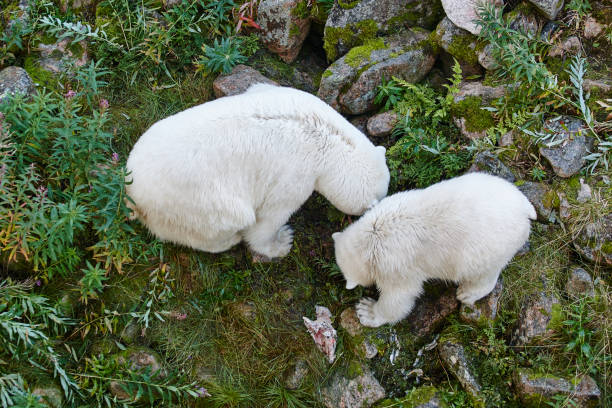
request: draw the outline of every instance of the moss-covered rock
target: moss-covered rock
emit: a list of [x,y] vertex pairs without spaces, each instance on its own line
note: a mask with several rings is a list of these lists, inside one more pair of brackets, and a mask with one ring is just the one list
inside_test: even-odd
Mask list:
[[550,374],[540,374],[529,369],[520,368],[515,371],[513,381],[516,390],[521,400],[526,408],[545,407],[554,404],[555,396],[560,396],[571,399],[573,402],[572,406],[583,407],[594,407],[598,406],[601,393],[594,380],[588,376],[583,376],[570,380]]
[[397,398],[393,400],[389,399],[380,402],[377,406],[377,408],[391,407],[414,408],[444,408],[448,406],[443,400],[439,398],[439,393],[436,387],[432,386],[421,386],[423,387],[416,388],[411,391],[403,398]]
[[452,65],[453,60],[457,60],[461,66],[463,75],[467,76],[479,74],[483,71],[478,62],[478,55],[484,48],[486,44],[468,31],[454,25],[450,19],[445,17],[437,26],[432,36],[432,41],[437,43],[451,58],[447,58],[446,65]]
[[363,44],[379,35],[390,33],[395,33],[400,29],[406,27],[417,27],[432,28],[442,15],[442,8],[439,0],[416,1],[412,0],[407,1],[391,0],[361,0],[357,1],[336,2],[328,17],[324,32],[324,47],[329,61],[333,61],[346,53],[349,49]]
[[366,44],[356,47],[329,67],[322,76],[318,96],[336,109],[344,113],[356,115],[362,114],[375,108],[374,101],[377,87],[382,83],[382,78],[399,77],[410,82],[415,82],[423,78],[431,68],[435,60],[435,52],[429,44],[427,32],[411,30],[397,35],[370,40]]

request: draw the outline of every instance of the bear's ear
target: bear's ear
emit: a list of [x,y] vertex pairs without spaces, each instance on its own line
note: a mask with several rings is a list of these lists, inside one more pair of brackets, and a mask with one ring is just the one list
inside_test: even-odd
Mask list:
[[376,148],[383,153],[383,156],[386,152],[386,148],[383,146],[377,146]]
[[341,233],[340,232],[336,232],[332,234],[332,238],[335,242],[336,241],[338,237],[339,237]]

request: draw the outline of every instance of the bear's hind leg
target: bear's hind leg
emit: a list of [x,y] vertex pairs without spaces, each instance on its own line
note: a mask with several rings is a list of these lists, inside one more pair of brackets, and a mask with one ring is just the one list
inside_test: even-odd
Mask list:
[[495,273],[481,274],[474,278],[473,278],[468,281],[461,282],[457,290],[457,294],[456,296],[458,300],[467,305],[473,306],[475,302],[492,292],[497,282],[500,272]]
[[289,252],[291,248],[293,240],[293,230],[285,223],[290,216],[282,216],[258,220],[258,222],[244,231],[244,236],[250,247],[255,253],[263,255],[269,258],[274,258],[286,256]]
[[356,310],[360,321],[364,326],[373,327],[378,327],[386,323],[395,323],[406,317],[410,313],[421,290],[420,284],[418,290],[380,290],[381,294],[378,301],[368,298],[362,298],[356,306]]

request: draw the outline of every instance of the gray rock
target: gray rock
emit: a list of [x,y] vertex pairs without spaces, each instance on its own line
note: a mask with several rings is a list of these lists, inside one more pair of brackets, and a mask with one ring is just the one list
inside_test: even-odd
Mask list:
[[506,147],[512,145],[514,142],[515,134],[514,130],[512,130],[508,132],[501,136],[498,142],[499,146]]
[[588,39],[596,37],[603,31],[604,26],[596,21],[591,15],[584,21],[584,37]]
[[257,23],[261,26],[260,37],[267,48],[272,52],[278,54],[280,58],[289,63],[295,60],[310,29],[311,20],[309,12],[304,15],[300,15],[300,10],[304,8],[303,0],[265,0],[259,3],[257,14]]
[[291,390],[294,390],[299,388],[307,374],[309,369],[306,361],[300,359],[286,371],[284,383],[286,387]]
[[252,85],[258,83],[263,83],[275,85],[279,85],[275,82],[267,78],[254,69],[244,65],[236,65],[229,74],[219,76],[213,83],[213,90],[216,97],[229,96],[243,93]]
[[62,390],[58,385],[52,384],[47,384],[45,385],[39,385],[31,390],[31,394],[41,397],[43,405],[53,408],[61,408],[63,405],[63,394]]
[[355,47],[346,55],[335,62],[323,73],[318,95],[323,100],[341,113],[357,115],[370,111],[375,108],[374,100],[378,86],[382,83],[383,76],[388,79],[394,76],[399,77],[409,82],[417,82],[427,74],[435,62],[435,56],[433,50],[427,44],[427,33],[422,31],[407,31],[397,35],[378,39],[371,43],[360,47]]
[[609,82],[604,79],[602,80],[588,79],[584,79],[583,86],[584,90],[587,91],[600,90],[605,93],[609,92],[612,88],[612,83]]
[[438,347],[439,353],[445,366],[457,379],[461,384],[464,390],[476,400],[480,400],[483,398],[480,395],[481,387],[476,377],[473,372],[472,364],[463,346],[459,342],[449,339],[441,341]]
[[479,1],[475,0],[442,0],[442,5],[447,16],[455,25],[476,35],[480,33],[481,27],[475,24],[475,20],[479,20],[478,10],[479,5],[489,3],[497,7],[503,6],[503,0],[483,0]]
[[535,37],[541,30],[544,24],[544,22],[536,10],[533,10],[533,7],[526,3],[522,3],[512,11],[506,14],[504,17],[512,29],[519,31],[526,34],[530,34]]
[[373,116],[368,120],[367,125],[367,132],[370,136],[375,137],[382,137],[390,135],[392,132],[399,119],[396,113],[392,111],[388,111]]
[[573,244],[578,253],[593,263],[612,266],[612,212],[607,215],[585,225],[578,224],[570,226],[573,236]]
[[552,295],[541,292],[526,303],[521,310],[518,321],[518,325],[512,342],[516,345],[526,345],[539,338],[551,335],[554,331],[548,327],[552,319],[554,305],[559,305],[559,300]]
[[[340,326],[352,337],[362,336],[363,332],[363,328],[356,313],[355,308],[351,307],[343,311],[340,316]],[[375,357],[378,353],[378,348],[367,339],[365,339],[359,344],[357,344],[357,351],[368,359]]]
[[60,10],[65,14],[69,9],[73,11],[80,12],[85,12],[95,16],[95,11],[98,1],[96,0],[59,0]]
[[401,27],[422,27],[432,29],[442,16],[442,9],[440,5],[440,0],[357,0],[353,1],[347,0],[335,1],[327,19],[324,32],[324,47],[329,61],[334,61],[356,46],[362,45],[378,35],[398,32]]
[[595,293],[594,289],[594,285],[592,277],[582,268],[577,268],[572,271],[571,275],[566,284],[565,288],[567,293],[572,296],[577,297],[587,296],[592,297]]
[[562,395],[570,398],[576,405],[572,404],[571,406],[582,407],[594,407],[598,405],[600,399],[601,393],[594,380],[590,376],[585,376],[572,379],[567,379],[558,377],[551,375],[545,375],[539,374],[531,370],[523,368],[519,368],[514,374],[513,382],[518,395],[525,404],[531,406],[548,406],[547,402],[554,403],[553,397],[557,395]]
[[486,70],[491,70],[496,69],[499,65],[496,60],[493,54],[494,47],[490,44],[486,44],[483,49],[477,52],[477,56],[479,64]]
[[537,214],[537,220],[541,222],[554,222],[554,215],[555,207],[558,207],[555,202],[558,197],[548,186],[542,183],[530,182],[525,182],[518,186],[519,190],[526,196],[535,209]]
[[546,18],[550,20],[554,20],[559,12],[563,7],[564,0],[528,0],[535,6],[543,13]]
[[69,73],[73,67],[81,67],[87,64],[89,60],[86,41],[82,40],[76,44],[72,44],[72,38],[65,38],[51,44],[39,43],[36,49],[38,52],[37,64],[43,69],[54,74],[65,74]]
[[500,276],[493,290],[490,294],[479,300],[471,307],[463,304],[461,305],[460,314],[461,319],[470,323],[479,323],[485,321],[493,321],[496,317],[498,308],[498,304],[502,294],[503,288],[503,281],[501,276]]
[[[17,9],[13,10],[10,15],[8,22],[7,21],[5,32],[10,35],[12,31],[16,26],[22,27],[26,27],[31,19],[29,19],[30,1],[28,0],[20,0],[17,4]],[[2,22],[0,19],[0,28]]]
[[494,100],[503,97],[507,89],[503,86],[499,86],[493,87],[482,84],[482,82],[462,82],[459,86],[459,90],[453,97],[453,102],[457,103],[462,101],[469,97],[473,96],[481,98],[483,104],[491,103]]
[[135,343],[140,336],[142,332],[138,324],[135,320],[132,320],[124,327],[120,334],[121,340],[127,344],[131,344]]
[[563,141],[559,144],[551,147],[541,146],[539,149],[540,154],[547,159],[556,175],[565,178],[570,177],[579,172],[585,163],[584,157],[588,155],[594,144],[593,139],[584,135],[586,134],[584,122],[578,119],[566,116],[556,120],[554,119],[547,120],[544,125],[544,132],[554,134],[554,141]]
[[402,404],[398,407],[415,408],[446,408],[447,406],[440,397],[437,389],[433,386],[421,386],[421,387],[413,389],[406,398],[401,399]]
[[479,44],[476,36],[465,30],[457,26],[446,16],[437,26],[433,37],[441,47],[447,54],[442,56],[442,62],[445,66],[448,72],[453,65],[455,59],[459,62],[464,76],[476,75],[481,73],[482,69],[479,64],[478,59]]
[[146,347],[140,347],[134,346],[128,348],[117,355],[117,361],[121,364],[127,364],[131,370],[138,371],[146,369],[149,369],[151,374],[157,373],[160,376],[165,376],[164,370],[162,368],[162,360],[159,354],[153,350]]
[[370,116],[366,114],[367,115],[361,115],[354,117],[349,120],[350,123],[354,126],[360,131],[365,134],[367,134],[367,124]]
[[34,83],[28,74],[22,67],[11,66],[0,71],[0,104],[10,96],[18,94],[29,95],[33,95],[35,91]]
[[579,183],[580,181],[580,189],[578,192],[576,199],[579,203],[585,203],[592,199],[592,191],[590,187],[587,183],[585,183],[583,178],[580,178]]
[[564,56],[562,55],[568,54],[571,56],[577,54],[581,49],[581,44],[579,38],[575,36],[571,36],[566,39],[560,43],[555,44],[549,51],[548,54],[551,57]]
[[367,367],[361,366],[358,371],[360,372],[355,378],[348,378],[338,373],[332,378],[329,385],[322,390],[322,397],[324,405],[329,408],[352,408],[369,407],[385,397],[385,391],[378,381]]
[[423,338],[434,332],[448,316],[458,309],[460,303],[456,298],[456,288],[447,288],[441,295],[437,296],[426,295],[422,296],[418,299],[414,309],[406,320],[413,334],[418,338]]
[[514,182],[516,178],[510,169],[496,156],[490,152],[486,151],[477,154],[474,159],[473,163],[468,172],[483,172],[500,177],[510,182]]

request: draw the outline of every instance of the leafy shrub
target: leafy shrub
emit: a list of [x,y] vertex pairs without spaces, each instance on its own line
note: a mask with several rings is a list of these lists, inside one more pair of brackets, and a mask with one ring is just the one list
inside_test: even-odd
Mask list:
[[213,73],[229,73],[235,65],[246,62],[247,58],[240,52],[241,41],[230,38],[225,38],[220,41],[215,40],[213,46],[203,46],[204,56],[198,61],[197,65],[200,67],[204,67],[206,71]]
[[46,280],[57,274],[67,276],[86,259],[85,246],[93,250],[93,257],[102,260],[106,269],[113,265],[120,271],[122,265],[141,249],[145,255],[146,250],[126,221],[129,211],[125,205],[125,169],[119,163],[117,154],[112,151],[112,134],[108,129],[107,102],[97,95],[96,91],[106,83],[100,79],[105,71],[96,69],[94,62],[77,76],[80,90],[70,90],[64,95],[41,92],[30,101],[19,97],[10,100],[1,108],[0,187],[3,191],[0,201],[0,241],[5,262],[28,261],[32,266],[33,271]]
[[457,86],[461,80],[461,72],[457,62],[454,67],[455,73],[445,95],[438,95],[429,85],[419,84],[412,84],[397,78],[382,84],[376,98],[381,102],[386,99],[386,106],[392,106],[400,117],[400,121],[394,130],[393,135],[399,138],[395,145],[390,148],[387,155],[391,176],[391,189],[403,189],[415,186],[421,188],[437,182],[444,178],[449,178],[459,174],[468,164],[471,158],[471,153],[456,142],[459,134],[450,117],[450,112],[454,94],[458,91]]

